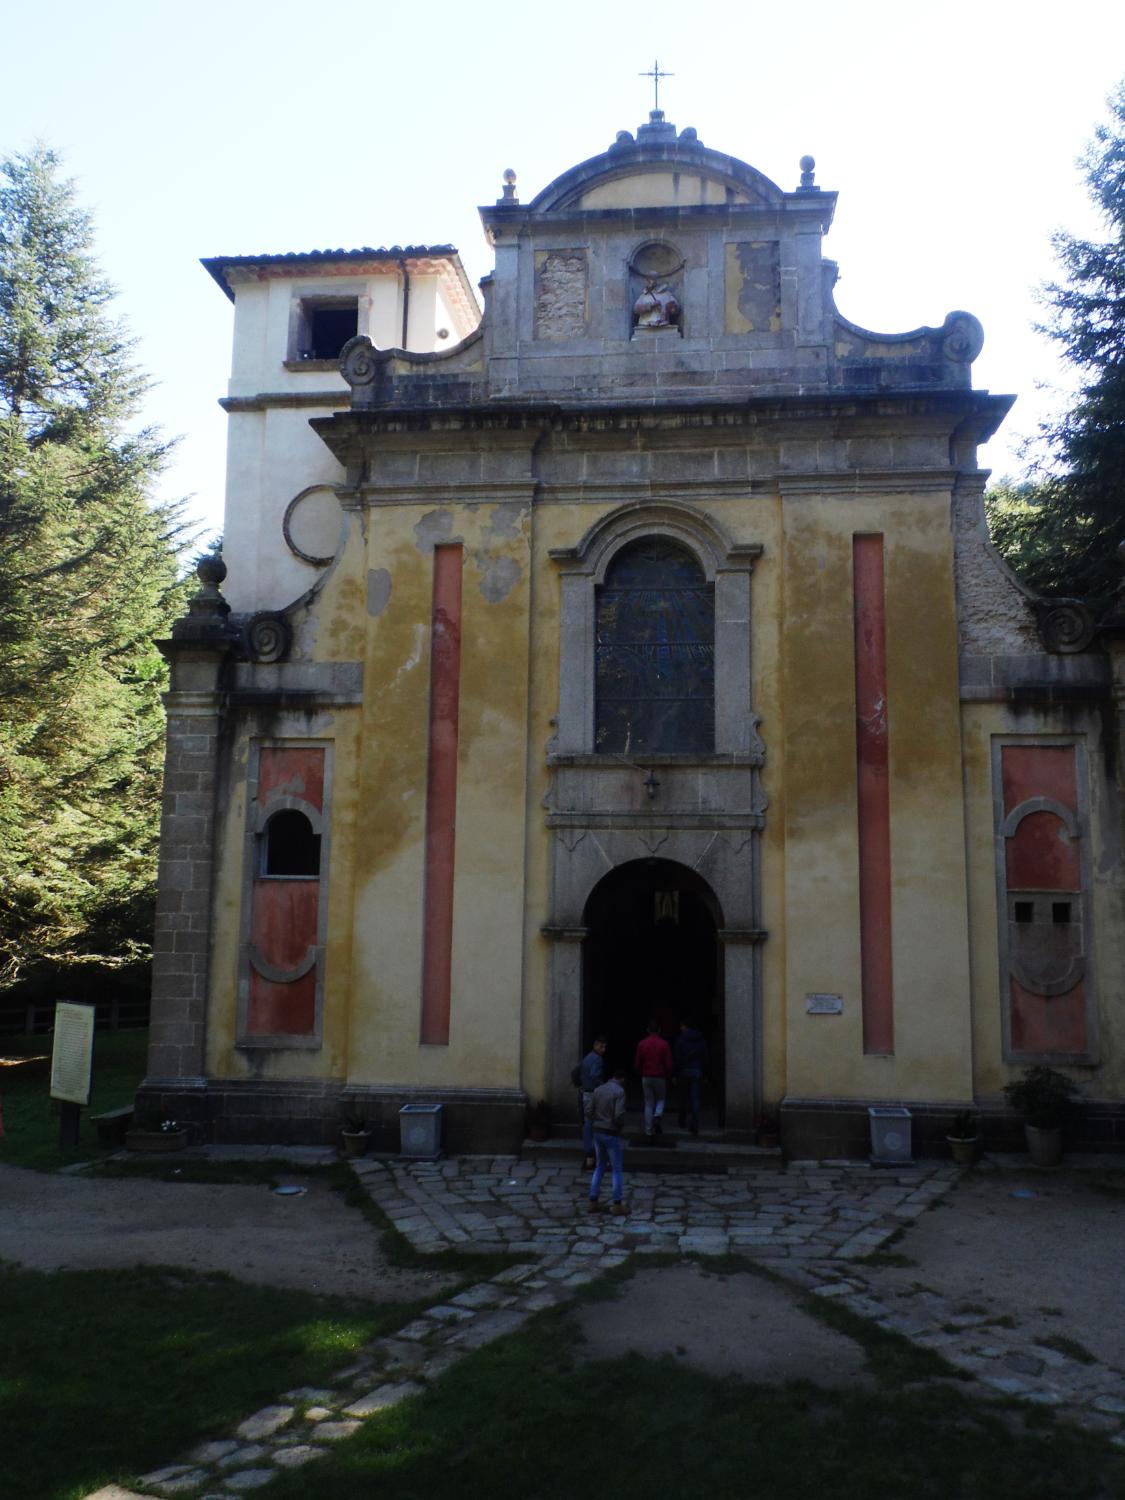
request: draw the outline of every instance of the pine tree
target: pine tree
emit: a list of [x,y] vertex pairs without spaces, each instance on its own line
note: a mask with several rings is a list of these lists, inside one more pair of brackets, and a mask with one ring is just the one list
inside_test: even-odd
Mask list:
[[1082,163],[1089,192],[1107,230],[1106,238],[1093,240],[1062,232],[1053,241],[1062,276],[1042,291],[1049,318],[1043,330],[1060,345],[1064,359],[1080,374],[1078,395],[1064,415],[1040,430],[1046,454],[1031,485],[990,496],[990,510],[998,546],[1032,586],[1045,593],[1085,597],[1096,609],[1105,606],[1121,578],[1116,549],[1125,538],[1125,82],[1109,98],[1109,121],[1099,126]]
[[177,507],[149,503],[169,448],[150,430],[130,431],[146,384],[132,363],[132,347],[106,309],[113,294],[94,261],[92,221],[77,205],[74,184],[60,178],[56,154],[42,146],[0,162],[0,983],[77,964],[121,965],[147,953],[158,829],[161,765],[163,663],[153,643],[183,606],[178,561],[184,527]]

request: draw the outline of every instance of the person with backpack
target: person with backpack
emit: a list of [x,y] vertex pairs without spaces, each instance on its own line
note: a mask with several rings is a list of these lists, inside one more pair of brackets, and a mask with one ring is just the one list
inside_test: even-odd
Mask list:
[[680,1029],[673,1051],[675,1069],[678,1080],[678,1108],[679,1124],[682,1129],[690,1118],[690,1130],[693,1135],[699,1134],[701,1082],[707,1066],[708,1054],[707,1044],[701,1032],[685,1020],[681,1022]]
[[572,1082],[579,1091],[579,1111],[584,1151],[583,1169],[590,1170],[595,1167],[595,1154],[594,1133],[589,1114],[588,1103],[597,1087],[602,1083],[604,1075],[604,1059],[608,1044],[604,1036],[599,1035],[594,1040],[591,1049],[572,1070],[571,1076]]

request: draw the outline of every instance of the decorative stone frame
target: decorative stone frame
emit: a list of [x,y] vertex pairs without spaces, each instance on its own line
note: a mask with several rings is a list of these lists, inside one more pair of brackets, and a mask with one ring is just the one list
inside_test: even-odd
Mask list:
[[[582,1044],[582,986],[586,904],[595,886],[608,871],[635,860],[657,857],[681,864],[706,880],[722,914],[720,986],[724,1001],[726,1129],[749,1130],[762,1099],[761,930],[760,832],[766,820],[758,774],[765,755],[752,706],[750,573],[763,548],[756,544],[736,544],[710,515],[685,503],[636,501],[623,505],[591,526],[576,547],[550,551],[561,581],[559,716],[547,759],[553,773],[545,804],[552,836],[550,918],[541,931],[551,944],[548,1008],[547,1093],[563,1113],[574,1104],[569,1076]],[[594,655],[596,590],[616,554],[634,540],[665,536],[691,551],[715,591],[715,750],[711,753],[645,753],[636,765],[620,754],[595,752]],[[653,765],[661,767],[659,796],[638,798],[638,773]]]
[[[758,544],[735,544],[712,517],[686,504],[635,502],[620,507],[591,526],[576,547],[550,550],[561,577],[560,636],[560,695],[556,755],[595,755],[595,663],[596,594],[615,556],[633,541],[655,536],[667,537],[688,550],[699,563],[708,584],[714,587],[715,627],[715,756],[762,755],[751,701],[750,574],[763,548]],[[646,762],[664,759],[660,754],[645,754]],[[692,754],[692,761],[709,759]]]
[[[323,1045],[324,967],[327,939],[333,744],[332,740],[279,737],[254,737],[249,748],[246,825],[243,850],[236,1031],[235,1047],[244,1050],[319,1050]],[[320,867],[316,941],[297,972],[286,972],[285,979],[297,979],[316,964],[314,1031],[308,1034],[253,1034],[248,1032],[251,962],[264,979],[282,979],[262,957],[253,955],[251,930],[254,881],[261,879],[282,880],[308,877],[262,875],[264,837],[270,817],[282,810],[295,810],[307,817],[314,833],[320,837]],[[319,812],[310,802],[287,794],[275,795],[260,803],[258,796],[260,755],[263,749],[320,749],[324,750],[323,809]]]
[[[995,826],[995,859],[1002,1052],[1003,1062],[1021,1065],[1043,1063],[1058,1065],[1096,1066],[1100,1061],[1097,990],[1097,967],[1094,960],[1093,897],[1090,842],[1089,797],[1085,745],[1081,737],[1042,735],[997,735],[992,737],[992,780]],[[1064,823],[1069,837],[1077,843],[1081,888],[1078,894],[1081,907],[1087,1049],[1081,1052],[1031,1053],[1015,1049],[1012,1039],[1010,978],[1014,977],[1009,941],[1009,893],[1007,883],[1006,841],[1026,816],[1039,811],[1051,812]],[[1005,816],[1003,810],[1003,782],[1002,751],[1006,746],[1063,747],[1074,748],[1078,817],[1063,804],[1045,796],[1030,797]],[[1064,985],[1050,984],[1045,987],[1035,986],[1035,992],[1044,995],[1066,992]]]

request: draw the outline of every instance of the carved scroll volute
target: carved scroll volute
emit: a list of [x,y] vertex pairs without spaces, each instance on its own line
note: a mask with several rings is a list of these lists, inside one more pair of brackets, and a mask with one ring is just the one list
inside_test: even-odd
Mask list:
[[1095,634],[1095,623],[1091,611],[1081,600],[1065,598],[1042,600],[1037,609],[1037,621],[1039,634],[1046,651],[1057,654],[1072,654],[1087,650]]
[[942,353],[946,359],[956,363],[970,363],[976,359],[983,347],[984,337],[983,327],[977,318],[965,311],[955,311],[947,314],[942,329]]
[[375,350],[371,340],[367,335],[356,335],[345,343],[340,353],[341,373],[350,386],[368,385],[376,380],[379,361],[379,352]]

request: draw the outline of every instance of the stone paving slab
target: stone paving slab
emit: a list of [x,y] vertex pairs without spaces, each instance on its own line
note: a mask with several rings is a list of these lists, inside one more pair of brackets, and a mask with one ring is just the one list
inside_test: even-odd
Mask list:
[[517,1330],[537,1312],[560,1303],[630,1257],[667,1252],[700,1258],[732,1253],[760,1261],[799,1292],[834,1301],[936,1353],[998,1395],[1057,1408],[1075,1422],[1125,1447],[1125,1389],[1119,1372],[1066,1359],[959,1307],[955,1300],[923,1287],[908,1299],[880,1281],[879,1266],[867,1258],[946,1193],[961,1173],[952,1165],[923,1163],[890,1173],[853,1163],[799,1164],[779,1179],[733,1170],[727,1176],[692,1179],[651,1174],[632,1186],[626,1220],[586,1214],[587,1176],[572,1166],[501,1158],[463,1158],[432,1164],[362,1161],[356,1172],[374,1201],[417,1249],[491,1245],[501,1222],[504,1244],[534,1256],[433,1307],[394,1334],[374,1341],[327,1387],[297,1387],[173,1463],[140,1478],[144,1494],[110,1485],[85,1500],[168,1500],[177,1495],[226,1500],[264,1485],[279,1471],[302,1467],[398,1403],[411,1400],[469,1352]]

